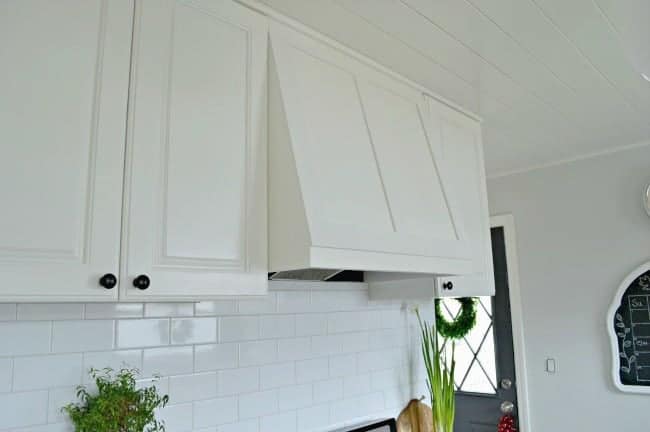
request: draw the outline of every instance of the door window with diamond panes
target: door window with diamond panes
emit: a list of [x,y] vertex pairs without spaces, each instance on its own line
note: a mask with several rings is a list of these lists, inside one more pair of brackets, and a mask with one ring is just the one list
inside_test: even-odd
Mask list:
[[[476,303],[477,320],[476,325],[464,338],[455,341],[455,352],[456,368],[454,377],[457,391],[471,393],[488,394],[492,395],[496,394],[496,364],[493,322],[493,297],[478,297]],[[453,299],[443,299],[441,303],[441,311],[448,321],[456,318],[460,312],[460,303]],[[451,341],[448,341],[444,348],[451,359]]]

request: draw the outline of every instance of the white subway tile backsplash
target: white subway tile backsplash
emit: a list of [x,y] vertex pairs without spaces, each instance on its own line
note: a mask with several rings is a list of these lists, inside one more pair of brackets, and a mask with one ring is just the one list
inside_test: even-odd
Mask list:
[[241,314],[259,314],[272,313],[276,312],[277,306],[277,298],[275,293],[271,292],[268,295],[260,297],[243,299],[237,301],[237,311]]
[[299,361],[296,362],[296,382],[301,383],[310,382],[320,380],[327,379],[329,375],[329,363],[327,358],[320,358],[316,359],[312,359]]
[[262,417],[260,420],[260,432],[297,432],[297,419],[296,412],[291,412],[281,413]]
[[140,320],[120,320],[117,324],[117,339],[116,348],[122,348],[147,347],[165,345],[169,344],[170,323],[169,319],[142,319]]
[[242,393],[248,393],[258,391],[260,387],[259,380],[259,368],[253,367],[249,368],[244,368],[218,371],[218,392],[219,396],[225,396],[234,395]]
[[23,357],[16,358],[14,364],[13,390],[18,391],[44,389],[54,387],[73,386],[79,383],[82,377],[82,354],[60,354],[56,355]]
[[305,407],[309,406],[313,404],[313,388],[311,384],[304,384],[293,386],[280,388],[277,393],[278,395],[279,406],[280,410],[287,410]]
[[323,335],[327,333],[328,323],[328,314],[300,314],[295,317],[296,332],[296,336],[304,336]]
[[13,375],[13,358],[2,358],[0,361],[0,393],[10,392],[11,391]]
[[237,316],[233,317],[225,317],[220,319],[220,342],[226,342],[254,340],[259,339],[259,330],[260,318],[256,316]]
[[194,413],[193,422],[196,429],[226,424],[235,422],[238,418],[237,398],[233,397],[219,398],[210,400],[194,402]]
[[91,379],[88,374],[91,368],[98,370],[106,368],[110,368],[116,371],[124,368],[142,370],[142,350],[120,350],[116,351],[108,351],[84,353],[83,358],[84,383]]
[[[408,351],[419,347],[417,337],[408,339],[406,314],[399,303],[368,302],[365,284],[347,283],[271,282],[271,294],[265,297],[186,303],[57,304],[53,305],[0,304],[0,432],[71,432],[72,428],[60,411],[60,407],[76,400],[75,386],[81,383],[92,384],[88,374],[90,368],[135,368],[143,372],[137,383],[138,388],[154,385],[164,394],[169,394],[171,404],[158,413],[170,432],[324,432],[371,416],[395,415],[422,386],[422,368],[410,367]],[[155,382],[149,377],[156,372],[164,377]]]
[[52,352],[70,352],[97,351],[112,349],[114,345],[114,321],[104,320],[81,320],[77,321],[57,321],[53,322],[52,337]]
[[144,316],[147,317],[189,317],[194,315],[194,303],[145,303]]
[[278,315],[272,316],[264,316],[260,318],[260,336],[262,339],[277,338],[287,338],[295,336],[296,332],[296,318],[292,315]]
[[41,391],[37,392],[23,392],[4,394],[0,394],[0,425],[0,430],[9,430],[34,425],[43,424],[47,422],[48,403],[48,391]]
[[5,322],[0,325],[0,356],[23,355],[46,353],[50,352],[51,336],[51,322]]
[[195,346],[195,353],[194,366],[195,372],[201,372],[213,370],[228,369],[237,367],[238,361],[238,345],[235,343],[228,343],[222,344],[199,345]]
[[306,432],[318,430],[322,430],[330,424],[329,415],[329,405],[325,404],[322,404],[297,410],[297,427],[299,431]]
[[278,412],[278,395],[276,390],[269,390],[260,392],[244,394],[239,396],[239,419],[245,419],[259,417],[268,415]]
[[166,430],[172,432],[191,432],[193,429],[193,405],[189,402],[184,404],[176,404],[167,406],[159,411],[159,419],[165,422]]
[[217,373],[214,372],[189,375],[174,376],[169,377],[169,394],[173,396],[173,403],[181,403],[209,399],[213,399],[217,397]]
[[171,343],[175,345],[178,344],[188,344],[209,343],[217,341],[217,318],[175,318],[171,320]]
[[202,301],[195,304],[195,316],[207,316],[230,315],[234,314],[236,311],[236,300],[220,300],[218,301]]
[[35,304],[18,304],[17,311],[17,320],[50,320],[79,319],[83,318],[84,308],[84,304]]
[[189,346],[181,347],[169,347],[145,349],[143,353],[143,376],[152,376],[156,375],[167,376],[177,374],[188,374],[193,372],[193,347]]
[[240,344],[240,352],[239,363],[241,367],[259,365],[270,363],[277,361],[277,341],[273,340],[266,341],[244,342]]
[[85,305],[85,319],[106,319],[129,318],[139,318],[143,316],[144,305],[139,303],[94,303]]
[[295,384],[295,365],[292,361],[291,363],[283,363],[267,365],[260,368],[260,386],[262,390],[270,389],[289,386]]

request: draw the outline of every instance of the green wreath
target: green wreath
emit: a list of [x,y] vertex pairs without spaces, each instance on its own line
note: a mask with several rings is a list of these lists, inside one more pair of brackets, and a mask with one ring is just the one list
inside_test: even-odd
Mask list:
[[454,321],[450,322],[443,316],[440,306],[440,299],[435,299],[435,305],[436,325],[438,333],[447,338],[456,339],[460,339],[467,335],[471,329],[476,325],[476,303],[474,298],[467,297],[465,298],[455,298],[461,305],[461,311]]

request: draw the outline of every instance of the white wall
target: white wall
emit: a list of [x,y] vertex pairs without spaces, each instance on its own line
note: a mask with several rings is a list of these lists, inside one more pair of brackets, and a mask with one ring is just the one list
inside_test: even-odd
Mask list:
[[[376,303],[368,300],[367,285],[358,283],[295,283],[273,282],[271,294],[261,299],[177,304],[0,304],[0,432],[70,432],[72,429],[58,409],[74,399],[74,387],[82,382],[89,368],[120,367],[125,363],[141,370],[145,376],[162,373],[161,390],[169,393],[171,405],[162,412],[169,432],[299,432],[332,430],[361,419],[396,415],[411,396],[408,318],[413,315],[398,303]],[[425,385],[422,377],[417,387]]]
[[[650,220],[643,208],[641,198],[643,189],[650,181],[650,146],[491,180],[488,185],[491,214],[514,213],[517,233],[527,359],[533,432],[563,431],[632,432],[648,430],[650,397],[620,393],[614,389],[610,376],[611,358],[605,326],[606,311],[622,279],[639,264],[650,260]],[[557,358],[559,372],[552,376],[543,371],[546,357]]]

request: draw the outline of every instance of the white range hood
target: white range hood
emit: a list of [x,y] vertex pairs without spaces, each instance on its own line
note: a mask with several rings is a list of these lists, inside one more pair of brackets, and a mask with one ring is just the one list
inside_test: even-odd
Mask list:
[[442,134],[430,115],[430,108],[421,89],[365,59],[335,45],[313,39],[298,32],[278,25],[271,28],[271,47],[269,91],[269,267],[272,272],[313,269],[315,274],[328,275],[321,269],[452,275],[468,274],[473,271],[473,256],[465,231],[461,209],[439,152]]

